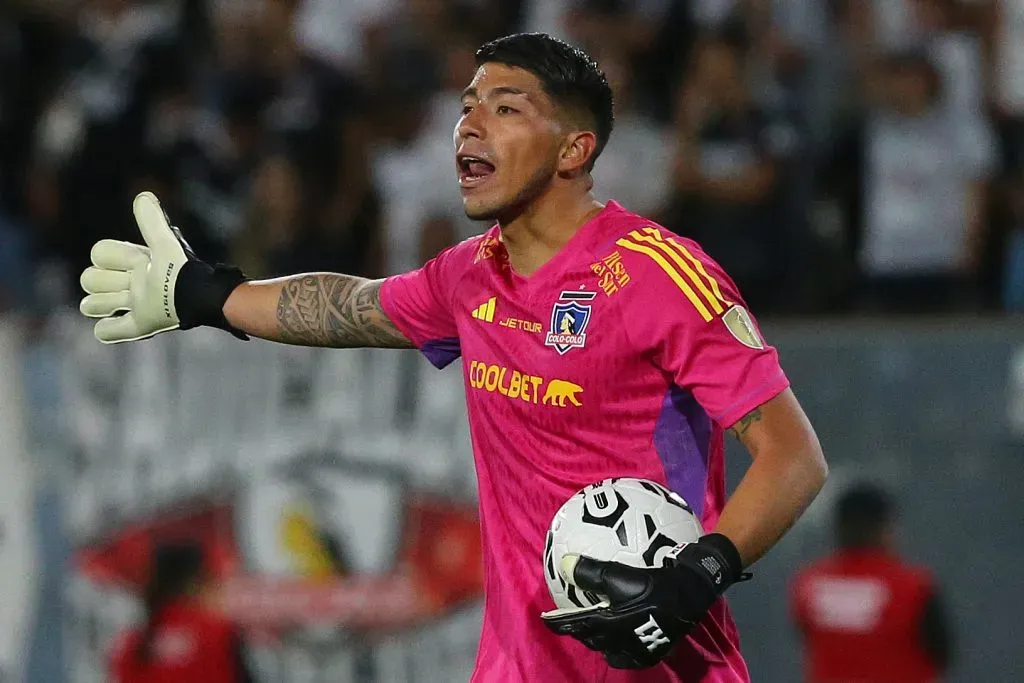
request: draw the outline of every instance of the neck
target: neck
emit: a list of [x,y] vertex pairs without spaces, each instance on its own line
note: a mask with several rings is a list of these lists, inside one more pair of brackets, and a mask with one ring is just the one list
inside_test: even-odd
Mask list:
[[866,555],[891,554],[892,550],[887,544],[880,542],[875,543],[845,546],[841,546],[840,550],[845,554],[850,555]]
[[507,221],[499,220],[502,240],[509,255],[509,260],[514,270],[521,275],[529,277],[564,247],[580,228],[600,212],[605,207],[590,192],[562,191],[552,188],[533,202],[513,218]]

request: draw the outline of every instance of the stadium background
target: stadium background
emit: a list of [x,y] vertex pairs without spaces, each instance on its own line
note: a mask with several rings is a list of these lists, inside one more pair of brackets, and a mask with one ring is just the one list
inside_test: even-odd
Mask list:
[[[1024,329],[1013,314],[1024,301],[1024,155],[1024,3],[1020,0],[639,0],[175,0],[10,0],[0,7],[0,670],[0,681],[43,683],[103,681],[104,648],[138,608],[132,596],[151,539],[187,532],[205,541],[223,577],[223,608],[247,626],[254,665],[265,681],[464,681],[471,668],[479,623],[479,549],[474,527],[475,486],[458,371],[434,372],[412,352],[294,350],[202,331],[114,349],[99,346],[74,313],[77,275],[97,237],[133,237],[129,200],[139,188],[154,188],[202,255],[239,262],[254,277],[321,268],[375,276],[406,270],[480,227],[462,219],[451,169],[450,133],[477,43],[513,30],[544,30],[587,46],[607,70],[620,102],[616,134],[597,166],[597,191],[705,243],[744,286],[821,436],[833,473],[818,503],[757,570],[758,580],[730,593],[756,681],[799,681],[799,651],[785,612],[786,584],[794,569],[828,548],[828,506],[845,483],[864,475],[892,486],[904,508],[903,546],[910,557],[933,567],[948,593],[959,639],[954,681],[1024,681],[1024,658],[1013,634],[1024,591],[1013,573],[1021,558],[1019,481],[1024,480]],[[743,127],[711,126],[701,115],[707,102],[753,111]],[[700,177],[732,180],[725,195],[708,192]],[[745,455],[730,451],[731,482],[743,471]]]

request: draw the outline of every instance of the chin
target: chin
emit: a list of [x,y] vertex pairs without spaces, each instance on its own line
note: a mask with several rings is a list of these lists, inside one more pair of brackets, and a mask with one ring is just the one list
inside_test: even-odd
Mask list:
[[470,199],[464,201],[464,212],[469,219],[476,221],[491,221],[496,220],[502,214],[502,207],[492,203],[477,201]]

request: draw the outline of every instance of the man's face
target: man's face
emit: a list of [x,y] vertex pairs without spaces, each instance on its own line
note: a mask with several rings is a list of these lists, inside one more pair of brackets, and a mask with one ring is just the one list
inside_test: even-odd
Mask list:
[[543,90],[540,80],[528,71],[496,63],[487,63],[479,68],[462,98],[462,113],[454,132],[458,179],[466,213],[473,220],[495,220],[526,205],[540,194],[555,175],[565,132],[556,115],[555,105]]

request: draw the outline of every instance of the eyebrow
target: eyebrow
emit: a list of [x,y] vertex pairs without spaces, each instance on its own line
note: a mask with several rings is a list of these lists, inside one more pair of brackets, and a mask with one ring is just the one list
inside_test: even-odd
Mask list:
[[[489,91],[491,95],[500,95],[504,94],[517,95],[522,95],[529,99],[529,95],[525,90],[510,86],[496,86]],[[473,86],[469,86],[462,93],[461,98],[471,97],[479,99],[479,91]]]

